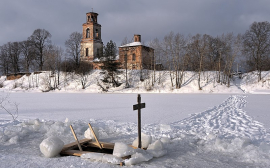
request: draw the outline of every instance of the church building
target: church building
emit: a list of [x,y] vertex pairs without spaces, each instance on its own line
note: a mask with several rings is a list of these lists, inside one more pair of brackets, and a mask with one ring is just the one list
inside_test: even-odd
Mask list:
[[88,13],[86,13],[86,23],[85,23],[82,25],[83,29],[82,35],[81,46],[81,61],[87,61],[92,62],[101,52],[103,48],[103,43],[101,37],[101,26],[102,25],[98,24],[97,16],[98,18],[98,13],[90,12]]
[[[90,13],[86,13],[86,22],[82,26],[83,28],[81,44],[81,61],[85,61],[89,62],[93,65],[93,69],[100,69],[103,64],[102,61],[96,61],[96,58],[100,58],[102,53],[103,47],[103,43],[101,37],[101,26],[98,22],[98,13],[92,12],[88,12]],[[119,53],[118,60],[121,64],[121,68],[126,69],[150,69],[153,67],[154,59],[154,49],[141,44],[141,35],[135,34],[134,37],[134,42],[124,45],[119,47]]]
[[134,37],[134,42],[127,44],[124,45],[119,47],[119,62],[123,63],[122,64],[122,68],[125,69],[138,69],[136,70],[145,69],[152,69],[154,62],[154,49],[150,47],[141,44],[141,35],[135,34]]

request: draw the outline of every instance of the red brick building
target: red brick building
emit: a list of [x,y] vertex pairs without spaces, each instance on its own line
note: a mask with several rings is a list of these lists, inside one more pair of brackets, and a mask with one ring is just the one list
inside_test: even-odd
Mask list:
[[134,42],[124,45],[119,47],[119,63],[120,61],[122,63],[122,67],[124,70],[127,66],[127,69],[151,69],[152,66],[153,68],[154,60],[154,49],[144,45],[142,45],[141,40],[141,35],[135,34],[134,37]]

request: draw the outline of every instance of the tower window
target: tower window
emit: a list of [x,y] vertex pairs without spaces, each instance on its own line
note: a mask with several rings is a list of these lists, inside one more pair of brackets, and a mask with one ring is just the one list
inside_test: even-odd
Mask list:
[[100,57],[100,51],[98,47],[97,50],[97,57]]
[[90,20],[90,16],[88,16],[88,23]]
[[96,28],[96,38],[99,38],[98,28],[97,30]]
[[88,48],[86,48],[85,53],[86,51],[86,56],[88,56]]
[[136,59],[136,57],[135,52],[132,56],[132,61],[135,61]]
[[86,30],[86,38],[90,38],[90,31],[88,27]]

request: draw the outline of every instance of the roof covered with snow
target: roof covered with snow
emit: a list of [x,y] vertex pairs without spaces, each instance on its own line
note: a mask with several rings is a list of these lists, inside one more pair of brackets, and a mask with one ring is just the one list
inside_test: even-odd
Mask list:
[[121,46],[119,47],[126,47],[135,46],[139,46],[143,44],[140,42],[131,42],[133,43],[129,43]]
[[[102,57],[100,58],[96,58],[92,61],[95,62],[100,62],[105,61],[108,59],[106,57]],[[114,56],[116,57],[110,56],[108,57],[112,60],[118,60],[119,59],[119,55]]]

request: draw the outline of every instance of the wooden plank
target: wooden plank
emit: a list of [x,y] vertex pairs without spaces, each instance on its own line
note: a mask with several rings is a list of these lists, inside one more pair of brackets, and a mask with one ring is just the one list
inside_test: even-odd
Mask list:
[[[114,143],[112,143],[100,142],[100,145],[103,147],[101,148],[110,149],[114,149]],[[85,145],[92,147],[94,147],[98,148],[99,146],[97,143],[98,142],[89,142]]]
[[96,135],[90,123],[88,123],[89,128],[91,129],[92,133],[93,134],[99,148],[102,149],[102,147],[97,137],[96,136]]
[[[73,142],[65,145],[64,146],[62,150],[63,151],[76,148],[77,146],[78,148],[78,146],[77,142]],[[83,145],[87,143],[93,141],[90,139],[83,139],[78,142],[82,145]]]
[[81,156],[82,154],[91,153],[87,151],[72,150],[65,150],[67,151],[63,151],[59,154],[64,155],[66,155],[73,156],[71,155],[76,156]]
[[82,151],[81,145],[80,144],[74,131],[72,125],[70,125],[70,128],[77,143],[80,151]]

